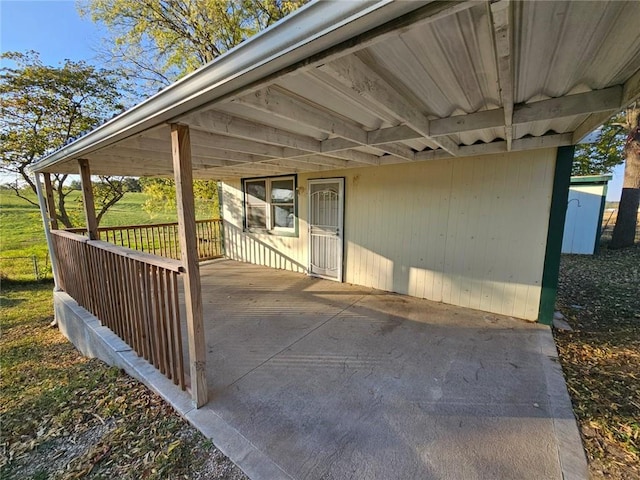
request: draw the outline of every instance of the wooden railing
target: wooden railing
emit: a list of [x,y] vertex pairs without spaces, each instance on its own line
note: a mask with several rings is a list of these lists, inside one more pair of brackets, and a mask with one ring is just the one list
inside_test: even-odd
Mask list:
[[[98,228],[100,239],[116,245],[165,257],[179,260],[181,255],[178,233],[178,223],[163,223],[159,224],[119,226]],[[223,235],[222,220],[216,219],[196,221],[196,232],[199,260],[206,260],[223,257]],[[72,228],[65,231],[80,234],[86,234],[86,230],[82,228]]]
[[60,274],[60,287],[116,334],[151,364],[185,391],[186,387],[179,302],[179,289],[178,276],[182,269],[181,262],[117,246],[100,240],[92,241],[83,236],[65,231],[51,231]]

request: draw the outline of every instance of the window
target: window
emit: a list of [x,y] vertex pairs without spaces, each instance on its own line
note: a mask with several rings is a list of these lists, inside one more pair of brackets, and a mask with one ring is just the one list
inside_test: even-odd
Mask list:
[[296,176],[274,177],[247,179],[243,181],[244,190],[245,214],[244,222],[246,230],[253,231],[266,231],[276,234],[295,234],[297,225],[296,212]]

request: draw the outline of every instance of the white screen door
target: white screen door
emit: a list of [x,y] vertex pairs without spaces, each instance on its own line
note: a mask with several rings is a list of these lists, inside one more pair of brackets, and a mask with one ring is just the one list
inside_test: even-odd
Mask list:
[[343,233],[344,179],[338,178],[336,179],[327,179],[309,180],[309,274],[342,282],[343,246]]

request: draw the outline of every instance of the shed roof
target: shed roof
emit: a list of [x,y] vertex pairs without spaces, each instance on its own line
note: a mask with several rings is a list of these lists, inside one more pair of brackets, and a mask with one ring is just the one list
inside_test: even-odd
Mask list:
[[606,184],[611,180],[613,176],[609,174],[599,175],[575,176],[572,176],[570,180],[570,185],[581,184]]
[[93,174],[171,175],[170,122],[190,125],[194,176],[200,178],[223,178],[326,170],[502,152],[573,144],[640,95],[640,2],[511,2],[507,1],[427,2],[392,2],[381,0],[364,3],[340,2],[314,2],[180,81],[81,138],[37,162],[34,171],[76,173],[78,158],[88,159]]

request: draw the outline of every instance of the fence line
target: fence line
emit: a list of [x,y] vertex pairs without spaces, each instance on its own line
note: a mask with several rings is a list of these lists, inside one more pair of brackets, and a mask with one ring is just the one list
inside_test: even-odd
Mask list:
[[[0,257],[0,273],[8,278],[10,274],[13,279],[16,275],[15,269],[16,271],[15,263],[29,264],[35,280],[41,280],[47,277],[47,274],[50,273],[49,268],[49,259],[48,255],[43,255],[44,261],[38,259],[38,255],[32,255],[28,256],[4,256]],[[26,260],[29,262],[14,262],[17,261]],[[25,270],[29,270],[28,266]],[[21,276],[19,272],[17,276]]]

